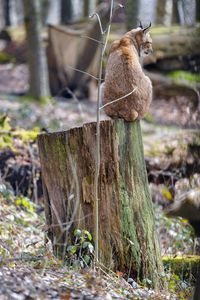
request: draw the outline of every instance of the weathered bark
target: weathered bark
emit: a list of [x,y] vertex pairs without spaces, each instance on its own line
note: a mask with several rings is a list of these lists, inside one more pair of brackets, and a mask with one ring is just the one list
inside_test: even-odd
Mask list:
[[[152,280],[154,286],[159,286],[159,272],[163,271],[162,267],[155,228],[151,198],[148,187],[146,168],[144,161],[140,122],[131,123],[120,120],[114,121],[101,121],[101,159],[99,185],[99,239],[100,261],[110,268],[124,272],[129,272],[137,279],[148,278]],[[94,177],[95,173],[96,123],[89,123],[80,128],[76,128],[63,132],[39,135],[38,141],[43,179],[46,216],[49,234],[52,241],[55,254],[62,254],[65,243],[73,243],[73,230],[76,228],[87,229],[94,235],[95,216],[94,211]],[[68,231],[65,230],[65,223],[68,227]]]
[[[198,273],[198,275],[196,281],[194,294],[193,296],[193,300],[199,300],[200,298],[200,271]],[[200,269],[200,263],[199,264],[198,269],[199,271]]]
[[49,92],[48,77],[45,52],[42,43],[41,31],[42,31],[41,25],[40,12],[40,4],[38,0],[33,1],[31,0],[23,0],[25,19],[25,23],[27,39],[28,56],[29,70],[30,74],[29,83],[30,85],[29,92],[31,96],[37,99],[41,99],[49,96]]

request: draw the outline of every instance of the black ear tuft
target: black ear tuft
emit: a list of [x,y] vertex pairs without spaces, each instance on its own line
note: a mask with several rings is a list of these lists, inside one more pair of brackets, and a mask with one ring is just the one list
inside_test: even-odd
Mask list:
[[142,22],[140,21],[139,27],[142,29],[143,29]]
[[150,26],[148,26],[143,29],[143,33],[145,33],[149,30],[151,26],[151,21],[149,25]]

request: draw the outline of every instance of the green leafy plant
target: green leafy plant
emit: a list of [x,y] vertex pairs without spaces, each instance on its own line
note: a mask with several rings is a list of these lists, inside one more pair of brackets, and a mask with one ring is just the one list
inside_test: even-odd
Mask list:
[[87,230],[83,230],[77,229],[74,232],[74,244],[67,247],[66,263],[71,266],[75,267],[75,266],[83,268],[89,266],[91,263],[93,258],[94,248],[92,244],[92,236]]
[[14,257],[18,257],[24,252],[31,251],[33,255],[37,255],[40,247],[44,247],[43,243],[44,239],[44,234],[41,230],[40,225],[44,224],[44,213],[38,214],[36,210],[36,206],[29,198],[22,196],[15,196],[11,188],[2,182],[0,185],[0,264],[6,262],[6,259],[11,259]]
[[9,117],[5,114],[4,114],[0,116],[0,149],[6,148],[7,147],[12,149],[13,147],[13,142],[11,134],[11,130],[10,121]]
[[0,116],[0,150],[5,148],[9,148],[14,151],[15,150],[14,143],[14,139],[16,138],[21,139],[23,143],[31,142],[35,141],[40,131],[40,127],[36,127],[31,130],[26,130],[22,128],[12,128],[10,124],[10,118],[5,114],[4,114]]
[[15,201],[15,205],[18,206],[19,206],[24,209],[28,212],[34,212],[34,203],[30,201],[31,200],[26,197],[22,196],[17,196],[19,197],[16,197]]
[[165,281],[167,284],[168,289],[171,294],[175,294],[177,298],[177,299],[184,300],[190,299],[190,297],[192,294],[193,287],[193,283],[192,280],[187,280],[187,281],[183,279],[178,275],[170,272],[165,272],[167,273],[163,273],[163,277],[165,280]]

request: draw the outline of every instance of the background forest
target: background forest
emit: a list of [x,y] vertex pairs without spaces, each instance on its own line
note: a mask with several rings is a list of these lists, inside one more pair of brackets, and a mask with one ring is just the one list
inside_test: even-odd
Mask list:
[[[96,105],[98,94],[97,80],[99,69],[100,46],[94,41],[102,38],[98,20],[90,17],[94,12],[98,12],[104,29],[108,27],[111,1],[81,0],[0,0],[0,299],[109,299],[200,299],[200,277],[199,273],[200,255],[200,136],[199,128],[200,122],[200,0],[130,0],[114,1],[116,8],[113,15],[107,48],[103,61],[102,79],[104,78],[109,49],[112,42],[120,38],[126,31],[138,27],[141,21],[144,27],[151,23],[150,33],[153,40],[153,53],[141,61],[145,72],[153,83],[153,100],[149,111],[141,123],[145,159],[164,271],[159,275],[163,283],[162,289],[157,290],[149,277],[140,280],[120,269],[115,271],[102,265],[95,266],[93,237],[89,231],[78,228],[74,231],[74,243],[68,244],[64,259],[57,258],[48,235],[48,226],[45,217],[41,170],[37,142],[37,138],[40,133],[50,133],[64,131],[96,120]],[[100,120],[109,119],[101,109]]]

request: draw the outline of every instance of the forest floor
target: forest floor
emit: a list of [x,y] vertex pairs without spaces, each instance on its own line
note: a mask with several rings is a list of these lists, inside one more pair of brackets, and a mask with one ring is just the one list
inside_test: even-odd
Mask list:
[[[134,281],[128,283],[121,272],[114,274],[101,268],[97,271],[91,270],[72,270],[52,255],[51,245],[45,242],[45,224],[44,213],[40,206],[41,196],[41,182],[36,187],[33,182],[35,176],[39,183],[40,169],[36,144],[32,134],[39,132],[36,127],[50,131],[65,130],[76,126],[80,126],[85,122],[95,121],[95,114],[96,106],[94,102],[84,101],[80,102],[55,98],[46,105],[42,105],[20,96],[26,92],[28,74],[26,65],[15,66],[11,64],[0,65],[0,115],[6,114],[11,119],[4,122],[5,128],[1,126],[1,131],[9,128],[13,132],[12,141],[7,136],[10,149],[0,149],[0,169],[4,172],[0,184],[0,232],[1,236],[0,247],[0,299],[4,300],[47,299],[161,299],[189,299],[192,293],[192,283],[179,276],[172,274],[162,275],[170,285],[169,292],[158,293],[144,285],[140,286]],[[161,244],[162,254],[173,255],[194,254],[194,236],[190,225],[184,220],[180,218],[173,220],[169,219],[164,215],[163,208],[171,202],[175,192],[168,184],[169,180],[160,183],[160,188],[155,191],[155,185],[152,180],[152,189],[155,206],[156,222]],[[142,121],[142,127],[144,139],[144,149],[148,156],[153,143],[157,145],[150,162],[161,166],[163,161],[159,155],[157,140],[163,138],[168,138],[174,142],[174,135],[183,131],[180,127],[157,126],[156,122],[150,122]],[[35,203],[29,200],[34,197],[35,187],[39,195],[35,199]],[[27,135],[21,128],[34,131]],[[173,147],[167,150],[166,154],[168,159]],[[11,180],[12,172],[15,177],[16,183]],[[17,189],[20,192],[18,196],[14,195]],[[102,112],[102,119],[107,118]]]

